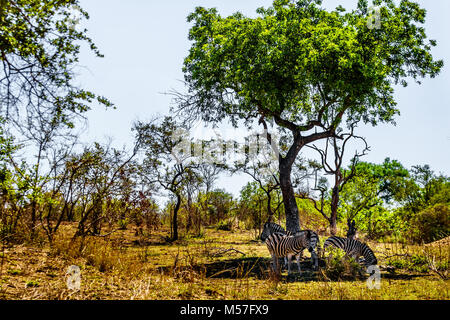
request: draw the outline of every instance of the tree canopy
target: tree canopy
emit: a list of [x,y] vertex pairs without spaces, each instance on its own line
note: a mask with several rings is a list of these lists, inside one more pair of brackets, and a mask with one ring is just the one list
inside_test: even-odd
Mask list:
[[198,8],[187,18],[193,25],[189,34],[192,46],[184,64],[185,80],[194,96],[180,108],[191,116],[198,116],[209,122],[217,122],[229,117],[235,125],[239,119],[250,119],[263,115],[274,120],[279,126],[294,130],[306,131],[315,127],[329,128],[338,124],[345,112],[349,121],[362,120],[373,123],[393,121],[395,115],[399,112],[393,97],[394,85],[400,83],[407,85],[406,77],[420,78],[427,75],[436,76],[443,65],[443,61],[434,61],[431,52],[431,47],[436,45],[436,41],[428,40],[423,26],[427,12],[414,2],[402,0],[398,7],[392,0],[374,1],[381,6],[381,26],[377,29],[368,29],[368,2],[364,0],[358,2],[357,9],[348,13],[341,6],[330,12],[320,7],[321,1],[301,1],[275,0],[269,9],[258,8],[258,18],[248,18],[239,13],[222,18],[215,9]]

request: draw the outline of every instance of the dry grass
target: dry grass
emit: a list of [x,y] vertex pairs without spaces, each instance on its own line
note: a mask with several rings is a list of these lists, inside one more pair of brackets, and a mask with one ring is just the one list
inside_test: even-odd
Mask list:
[[[70,241],[74,231],[72,224],[65,224],[52,247],[11,246],[5,248],[0,258],[3,262],[0,272],[0,299],[237,299],[449,299],[449,283],[448,276],[449,246],[445,244],[431,248],[396,244],[371,244],[379,258],[382,269],[381,289],[368,289],[364,278],[347,279],[333,281],[323,275],[321,271],[315,273],[311,271],[309,257],[302,261],[303,274],[289,277],[284,272],[281,278],[269,272],[269,254],[264,244],[254,241],[252,232],[242,231],[231,232],[206,229],[204,237],[183,239],[173,243],[166,243],[164,239],[168,230],[160,230],[145,238],[137,236],[132,228],[119,231],[106,238],[87,237],[83,240]],[[81,267],[81,287],[79,291],[68,290],[66,271],[71,264]],[[432,260],[436,269],[432,270]]]

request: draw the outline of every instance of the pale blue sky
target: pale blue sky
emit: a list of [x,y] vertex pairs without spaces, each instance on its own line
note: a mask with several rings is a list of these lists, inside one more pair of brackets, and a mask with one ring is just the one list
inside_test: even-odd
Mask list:
[[[187,36],[190,25],[186,22],[186,17],[197,6],[216,7],[223,16],[239,11],[248,16],[255,16],[255,8],[271,6],[272,0],[169,0],[162,1],[149,0],[81,0],[81,5],[90,15],[90,20],[83,24],[106,58],[97,59],[85,49],[79,62],[84,68],[80,72],[79,81],[82,86],[107,97],[116,104],[118,110],[107,110],[96,108],[88,113],[89,128],[82,139],[87,142],[104,141],[106,137],[113,138],[115,146],[132,145],[131,125],[136,119],[145,120],[156,114],[163,115],[169,113],[170,97],[160,94],[174,88],[182,90],[183,75],[181,68],[190,46]],[[397,126],[383,125],[373,128],[369,126],[360,127],[358,133],[366,138],[372,150],[364,160],[378,163],[389,157],[399,160],[407,167],[418,164],[429,164],[435,171],[450,175],[450,70],[450,37],[448,33],[450,29],[450,0],[420,0],[420,5],[428,10],[426,29],[430,38],[438,40],[438,47],[434,49],[435,58],[444,59],[446,66],[438,78],[425,80],[421,86],[413,84],[406,88],[398,88],[395,93],[402,114],[397,119]],[[237,195],[247,178],[238,177],[222,177],[217,185]],[[324,0],[322,5],[331,9],[340,4],[349,9],[356,7],[357,0]]]

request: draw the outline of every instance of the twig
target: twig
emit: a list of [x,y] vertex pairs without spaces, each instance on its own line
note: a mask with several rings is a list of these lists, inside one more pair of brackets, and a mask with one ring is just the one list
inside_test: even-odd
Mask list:
[[217,252],[212,254],[211,256],[219,256],[224,254],[225,253],[232,251],[234,251],[243,255],[247,255],[243,252],[233,248],[228,248],[230,249],[224,249],[220,250]]
[[411,257],[411,255],[407,253],[403,254],[398,254],[388,255],[384,254],[384,258],[387,259],[385,258],[400,257]]

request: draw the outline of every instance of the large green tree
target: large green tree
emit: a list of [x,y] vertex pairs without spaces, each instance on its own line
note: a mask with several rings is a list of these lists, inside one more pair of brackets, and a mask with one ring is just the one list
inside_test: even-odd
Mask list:
[[[300,230],[298,210],[291,181],[291,170],[297,156],[304,146],[318,140],[335,136],[338,126],[361,121],[375,125],[381,122],[393,122],[399,110],[393,96],[395,85],[400,83],[406,86],[408,77],[418,80],[428,75],[434,78],[439,72],[444,62],[434,60],[430,52],[436,41],[428,39],[422,25],[425,21],[426,11],[413,1],[403,0],[397,5],[391,0],[378,0],[373,3],[381,6],[379,28],[370,24],[369,3],[365,0],[360,0],[356,9],[348,12],[340,6],[331,12],[321,8],[321,0],[274,0],[272,8],[258,8],[256,18],[248,18],[239,12],[224,18],[214,9],[198,8],[187,18],[193,25],[188,34],[192,44],[183,68],[188,89],[188,94],[178,95],[178,111],[189,120],[200,118],[208,123],[218,123],[227,118],[235,127],[243,120],[249,127],[256,122],[265,125],[267,120],[272,121],[285,132],[289,143],[287,150],[279,155],[280,184],[284,200],[287,230]],[[271,142],[272,137],[269,132],[267,139]]]

